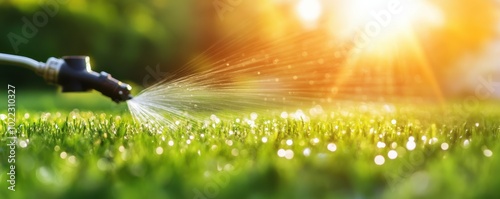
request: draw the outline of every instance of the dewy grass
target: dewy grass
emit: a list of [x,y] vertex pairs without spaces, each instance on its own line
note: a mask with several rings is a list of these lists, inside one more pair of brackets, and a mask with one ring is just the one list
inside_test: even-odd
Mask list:
[[[85,112],[17,113],[18,142],[16,168],[16,192],[9,191],[5,180],[1,181],[0,198],[231,198],[499,198],[500,179],[496,174],[500,165],[499,124],[500,109],[495,105],[489,105],[469,113],[457,108],[394,107],[381,106],[332,109],[327,108],[287,112],[244,113],[227,118],[219,118],[224,112],[216,113],[202,122],[194,123],[190,120],[175,122],[176,128],[155,129],[133,121],[130,115]],[[6,179],[7,164],[1,164],[0,179]],[[0,120],[0,131],[6,132],[6,120]],[[6,157],[5,139],[2,139],[2,157]]]

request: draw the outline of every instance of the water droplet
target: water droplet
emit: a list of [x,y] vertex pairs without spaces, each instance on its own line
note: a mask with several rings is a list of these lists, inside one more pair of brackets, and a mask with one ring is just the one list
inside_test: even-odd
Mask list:
[[309,118],[306,116],[302,110],[298,109],[296,112],[291,114],[292,115],[290,116],[296,120],[303,121],[309,121]]
[[97,161],[97,165],[98,169],[104,171],[112,168],[113,164],[112,166],[112,163],[108,162],[109,161],[104,158],[102,158]]
[[332,152],[334,152],[338,149],[337,148],[336,144],[332,143],[330,143],[327,145],[327,149]]
[[60,158],[65,159],[67,157],[67,153],[65,152],[61,152],[60,154]]
[[320,142],[321,141],[317,138],[313,138],[312,141],[313,144],[316,144]]
[[389,159],[393,159],[397,158],[398,155],[397,151],[393,150],[390,150],[388,153],[388,157]]
[[431,144],[433,144],[437,142],[438,140],[438,139],[434,137],[430,139],[428,143]]
[[224,167],[224,170],[227,171],[231,171],[235,168],[230,164],[226,164]]
[[252,119],[253,121],[257,119],[258,118],[258,114],[254,112],[250,114],[251,121]]
[[391,148],[396,149],[398,145],[396,142],[392,142],[391,144]]
[[414,150],[416,147],[416,143],[413,141],[408,141],[406,145],[406,148],[410,151]]
[[292,159],[294,156],[294,152],[291,150],[289,149],[285,151],[285,158],[288,159]]
[[483,153],[486,157],[490,157],[494,154],[493,153],[491,150],[487,149],[486,148],[483,152]]
[[383,142],[379,142],[381,141],[377,142],[377,148],[385,148],[386,146],[387,145]]
[[168,141],[168,145],[171,146],[175,145],[174,144],[174,142],[175,141],[172,140]]
[[155,151],[157,152],[155,153],[159,155],[163,154],[163,148],[161,147],[157,147]]
[[375,164],[378,165],[383,165],[385,162],[385,158],[381,155],[377,155],[374,159]]
[[466,139],[463,143],[463,145],[466,149],[469,145],[470,143],[470,141]]
[[19,142],[19,146],[22,148],[26,148],[28,145],[29,144],[25,141],[23,140]]
[[307,157],[310,156],[311,150],[309,148],[305,148],[303,152],[303,155]]
[[68,157],[68,162],[72,164],[76,164],[77,162],[76,161],[76,157],[72,155]]
[[210,117],[211,120],[217,124],[221,122],[221,121],[216,115],[212,114]]
[[393,119],[392,121],[391,119],[391,123],[394,125],[397,124],[397,120]]
[[323,106],[317,105],[315,106],[309,110],[310,115],[313,116],[318,116],[324,113],[324,111],[322,107]]
[[239,150],[235,148],[233,150],[232,148],[231,154],[234,156],[238,156],[239,154]]
[[293,140],[289,139],[286,141],[287,146],[288,145],[289,146],[293,145]]
[[267,137],[262,137],[261,141],[264,143],[267,143],[268,139]]
[[283,149],[279,149],[277,152],[278,156],[280,157],[284,157],[286,155],[286,151]]
[[444,150],[448,150],[449,146],[449,144],[447,143],[442,143],[441,145],[441,149]]

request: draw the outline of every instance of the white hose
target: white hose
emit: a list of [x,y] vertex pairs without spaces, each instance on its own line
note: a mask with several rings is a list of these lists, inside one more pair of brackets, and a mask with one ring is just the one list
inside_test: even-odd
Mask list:
[[7,54],[0,53],[0,64],[12,65],[17,66],[24,67],[32,70],[38,73],[39,72],[46,66],[43,62],[39,62],[35,60],[25,57]]

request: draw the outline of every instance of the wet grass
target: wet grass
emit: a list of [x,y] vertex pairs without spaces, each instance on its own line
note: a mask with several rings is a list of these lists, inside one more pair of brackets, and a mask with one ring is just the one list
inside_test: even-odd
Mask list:
[[[30,112],[23,110],[17,114],[18,141],[16,151],[16,192],[7,190],[8,165],[6,156],[8,152],[6,135],[2,136],[0,178],[0,198],[214,198],[437,198],[500,198],[500,178],[496,175],[500,166],[500,121],[500,107],[494,104],[488,104],[473,110],[465,110],[459,106],[435,107],[392,106],[376,105],[316,110],[313,117],[306,108],[303,115],[299,112],[272,112],[242,113],[238,115],[217,114],[199,123],[179,121],[175,129],[157,129],[134,123],[129,114],[123,111],[89,112],[85,111],[45,112]],[[5,119],[0,118],[0,131],[6,132],[7,126]]]

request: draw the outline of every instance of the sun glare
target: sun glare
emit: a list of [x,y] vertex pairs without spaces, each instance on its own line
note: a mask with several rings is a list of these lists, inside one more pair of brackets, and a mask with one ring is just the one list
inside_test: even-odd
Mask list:
[[357,35],[355,39],[357,47],[368,53],[369,55],[377,57],[381,59],[389,59],[384,55],[391,55],[395,53],[400,53],[402,49],[408,47],[412,38],[420,32],[429,33],[432,29],[442,27],[446,24],[444,14],[439,7],[426,0],[383,0],[377,1],[351,0],[342,4],[342,12],[335,16],[344,19],[341,27],[333,30],[335,35],[340,38],[351,39],[353,35]]
[[[427,28],[438,27],[443,25],[445,20],[442,11],[437,7],[426,0],[384,0],[376,1],[352,0],[343,4],[343,14],[342,18],[345,18],[343,26],[346,30],[357,31],[361,30],[371,34],[370,37],[374,37],[381,38],[385,36],[389,37],[393,39],[398,36],[412,29],[412,26],[418,27],[418,29]],[[346,32],[347,35],[351,35],[353,32]]]
[[298,14],[301,19],[302,20],[306,22],[314,22],[318,19],[321,14],[321,5],[319,1],[320,0],[300,0],[300,1],[297,6],[297,10]]

